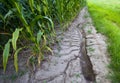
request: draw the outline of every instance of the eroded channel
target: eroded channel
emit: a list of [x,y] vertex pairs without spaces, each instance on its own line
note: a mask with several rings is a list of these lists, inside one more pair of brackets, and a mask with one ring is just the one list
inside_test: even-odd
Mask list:
[[92,83],[90,82],[95,83],[96,79],[96,76],[94,72],[92,63],[91,62],[90,58],[87,54],[86,45],[86,40],[84,31],[82,31],[82,34],[83,36],[80,48],[79,56],[80,58],[80,62],[82,70],[82,72],[84,76],[85,80],[86,78],[87,83]]

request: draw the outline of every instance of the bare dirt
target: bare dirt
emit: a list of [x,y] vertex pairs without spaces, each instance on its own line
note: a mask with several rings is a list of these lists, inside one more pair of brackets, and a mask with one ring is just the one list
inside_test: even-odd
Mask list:
[[[96,31],[94,25],[93,27],[92,21],[86,7],[84,8],[83,8],[75,20],[72,22],[67,31],[63,32],[57,32],[57,36],[58,40],[60,40],[53,48],[53,52],[55,53],[44,58],[47,59],[43,61],[39,69],[38,67],[34,72],[26,71],[27,72],[23,75],[15,79],[14,81],[9,79],[10,80],[3,79],[3,77],[1,74],[0,81],[1,79],[0,83],[110,83],[110,81],[107,77],[108,73],[109,75],[109,70],[107,67],[109,63],[110,59],[109,61],[107,50],[107,44],[105,43],[106,39],[105,37]],[[26,64],[23,64],[20,66],[24,65]]]

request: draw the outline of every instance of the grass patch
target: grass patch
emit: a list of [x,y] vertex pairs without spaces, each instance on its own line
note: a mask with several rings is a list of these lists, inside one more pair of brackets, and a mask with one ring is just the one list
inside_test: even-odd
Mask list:
[[88,0],[88,9],[90,13],[93,20],[94,24],[96,27],[97,31],[107,36],[108,38],[108,50],[110,54],[111,59],[110,68],[112,69],[112,73],[110,75],[112,83],[120,83],[120,4],[119,6],[120,2],[119,0],[108,0],[110,1],[106,0]]

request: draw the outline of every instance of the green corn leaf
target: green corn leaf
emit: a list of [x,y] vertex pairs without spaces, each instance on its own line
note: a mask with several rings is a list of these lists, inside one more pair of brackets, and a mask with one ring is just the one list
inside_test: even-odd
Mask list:
[[33,27],[34,27],[35,24],[38,20],[43,18],[43,16],[39,15],[37,16],[31,21],[30,26]]
[[27,22],[24,16],[23,15],[22,13],[20,16],[20,18],[22,22],[26,28],[29,33],[30,31],[30,30]]
[[5,19],[10,16],[13,12],[10,10],[8,12],[4,17],[4,19]]
[[53,21],[49,18],[46,16],[42,18],[49,20],[48,21],[50,22],[54,35],[55,34],[54,25]]
[[53,34],[55,34],[54,25],[53,21],[49,18],[47,16],[43,16],[39,15],[37,16],[31,21],[30,26],[33,27],[34,27],[35,23],[40,19],[42,19],[46,20],[50,23],[52,28]]
[[32,35],[32,31],[30,29],[30,27],[29,27],[27,22],[22,12],[22,5],[18,5],[20,4],[16,2],[14,2],[16,9],[17,7],[18,15],[21,21],[24,25],[26,29],[30,34],[31,35]]
[[44,40],[43,44],[41,48],[44,48],[45,47],[47,42],[46,37],[47,36],[43,35],[43,40]]
[[46,16],[47,14],[47,12],[48,10],[46,6],[43,6],[43,11]]
[[50,23],[52,28],[53,26],[54,28],[54,24],[52,20],[46,16],[43,17],[43,18],[48,20]]
[[29,4],[32,11],[34,14],[34,0],[29,0]]
[[18,4],[20,3],[14,2],[16,8],[18,12],[18,15],[20,19],[25,26],[26,28],[28,26],[27,22],[24,17],[22,11],[22,6],[20,5]]
[[39,30],[39,32],[37,34],[37,43],[39,46],[39,43],[43,34],[44,33]]
[[14,55],[14,66],[17,73],[18,71],[18,52],[22,50],[24,48],[20,48],[18,49],[17,49]]
[[12,35],[12,45],[15,51],[17,48],[16,43],[19,36],[19,32],[23,30],[21,29],[16,29],[14,33]]
[[15,6],[17,9],[19,14],[21,14],[21,9],[20,5],[16,2],[14,2]]
[[39,13],[40,15],[41,13],[41,6],[37,4],[36,8]]
[[4,73],[6,71],[6,67],[8,60],[10,48],[10,44],[11,40],[10,38],[9,40],[5,45],[5,47],[3,51],[3,63]]
[[2,21],[5,22],[5,20],[2,14],[0,14],[0,19],[4,20]]
[[18,4],[20,3],[14,2],[16,8],[18,12],[18,16],[19,16],[22,22],[25,26],[26,28],[28,25],[28,24],[26,20],[23,15],[22,10],[22,6],[20,5]]

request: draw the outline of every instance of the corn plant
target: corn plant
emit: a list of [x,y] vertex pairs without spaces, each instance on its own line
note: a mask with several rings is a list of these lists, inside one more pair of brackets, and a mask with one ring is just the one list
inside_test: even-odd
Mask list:
[[16,44],[19,36],[19,32],[23,30],[21,29],[16,29],[14,33],[13,34],[12,39],[7,40],[9,41],[5,44],[5,47],[3,53],[3,64],[4,72],[6,70],[6,66],[8,61],[8,58],[10,54],[9,51],[10,53],[10,43],[12,43],[12,46],[14,50],[14,65],[17,72],[18,70],[18,62],[17,64],[18,60],[17,58],[18,54],[18,53],[22,48],[17,49],[17,45]]
[[[58,24],[63,25],[67,24],[70,21],[76,16],[83,4],[85,0],[0,0],[0,39],[5,41],[0,42],[0,53],[2,48],[3,52],[3,63],[4,71],[6,70],[8,59],[9,57],[12,57],[12,55],[10,56],[10,47],[11,45],[14,51],[13,53],[14,61],[14,65],[17,72],[18,70],[18,60],[17,58],[19,51],[26,47],[23,42],[20,42],[23,40],[27,42],[28,43],[27,46],[28,49],[32,49],[32,54],[30,57],[32,56],[37,58],[38,64],[40,64],[42,59],[44,58],[44,53],[45,51],[49,51],[52,52],[52,50],[49,46],[54,40],[55,34],[54,25]],[[21,33],[21,35],[18,34]],[[29,45],[32,44],[32,46]],[[20,28],[15,28],[18,27]],[[3,48],[4,45],[4,50]],[[22,26],[22,30],[21,28]]]

